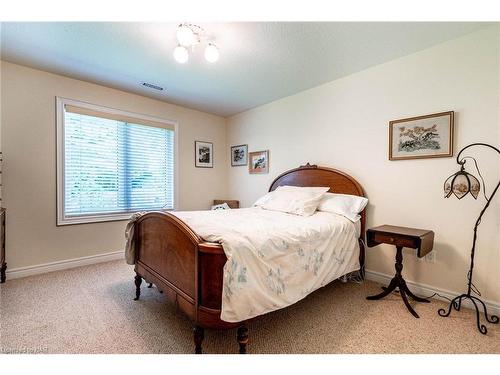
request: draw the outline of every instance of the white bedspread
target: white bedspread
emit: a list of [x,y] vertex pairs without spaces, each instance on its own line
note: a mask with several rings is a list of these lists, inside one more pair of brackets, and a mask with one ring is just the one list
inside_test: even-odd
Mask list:
[[308,218],[254,207],[245,209],[206,211],[171,212],[187,223],[205,241],[221,243],[228,260],[224,268],[224,278],[221,319],[230,322],[239,322],[275,310],[288,306],[300,300],[313,291],[341,276],[359,268],[359,248],[357,239],[359,230],[354,223],[339,215],[323,212],[317,212]]

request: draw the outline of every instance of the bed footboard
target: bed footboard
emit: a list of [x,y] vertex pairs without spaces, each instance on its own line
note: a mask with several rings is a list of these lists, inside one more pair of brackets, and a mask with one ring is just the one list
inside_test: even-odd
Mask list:
[[137,220],[134,232],[135,248],[135,272],[140,279],[136,279],[137,290],[140,295],[140,283],[142,279],[155,284],[177,308],[185,313],[198,326],[209,328],[229,328],[239,325],[226,322],[220,320],[222,296],[223,268],[226,258],[221,245],[205,242],[181,220],[170,213],[152,212],[144,215]]
[[171,300],[192,319],[196,319],[197,289],[197,277],[196,268],[197,246],[200,238],[172,214],[156,212],[151,212],[141,217],[135,224],[135,272],[147,281],[155,284],[166,293],[167,297]]

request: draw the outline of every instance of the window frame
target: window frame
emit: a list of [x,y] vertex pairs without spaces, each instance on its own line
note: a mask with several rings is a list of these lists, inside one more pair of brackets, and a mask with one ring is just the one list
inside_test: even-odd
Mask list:
[[139,211],[134,210],[127,212],[111,212],[73,216],[65,216],[65,106],[69,105],[105,113],[130,117],[163,124],[174,129],[174,179],[173,194],[174,206],[172,210],[178,210],[179,195],[178,182],[178,144],[179,134],[177,121],[164,119],[151,116],[98,105],[72,99],[56,96],[56,207],[56,225],[60,226],[76,224],[94,223],[112,221],[128,220],[132,214]]

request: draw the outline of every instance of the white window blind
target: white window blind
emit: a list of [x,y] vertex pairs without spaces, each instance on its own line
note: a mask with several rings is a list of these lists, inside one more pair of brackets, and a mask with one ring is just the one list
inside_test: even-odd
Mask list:
[[92,221],[113,220],[130,217],[130,213],[145,210],[174,209],[174,177],[175,131],[173,125],[145,119],[121,113],[110,113],[100,110],[64,104],[64,134],[63,173],[64,189],[62,220],[58,218],[60,224]]

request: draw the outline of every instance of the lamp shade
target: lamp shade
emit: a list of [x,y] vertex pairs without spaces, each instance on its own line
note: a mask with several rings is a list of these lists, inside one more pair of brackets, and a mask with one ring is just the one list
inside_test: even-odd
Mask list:
[[189,58],[189,54],[187,48],[183,46],[179,45],[176,47],[175,48],[173,54],[176,61],[182,64],[183,63],[187,62]]
[[212,43],[209,43],[206,48],[205,51],[205,58],[208,62],[212,63],[216,62],[219,58],[219,51],[217,47]]
[[480,184],[477,178],[470,174],[464,171],[462,166],[462,168],[460,171],[454,174],[447,178],[444,184],[444,197],[447,198],[454,194],[459,200],[465,196],[470,192],[473,197],[477,200],[480,190]]

